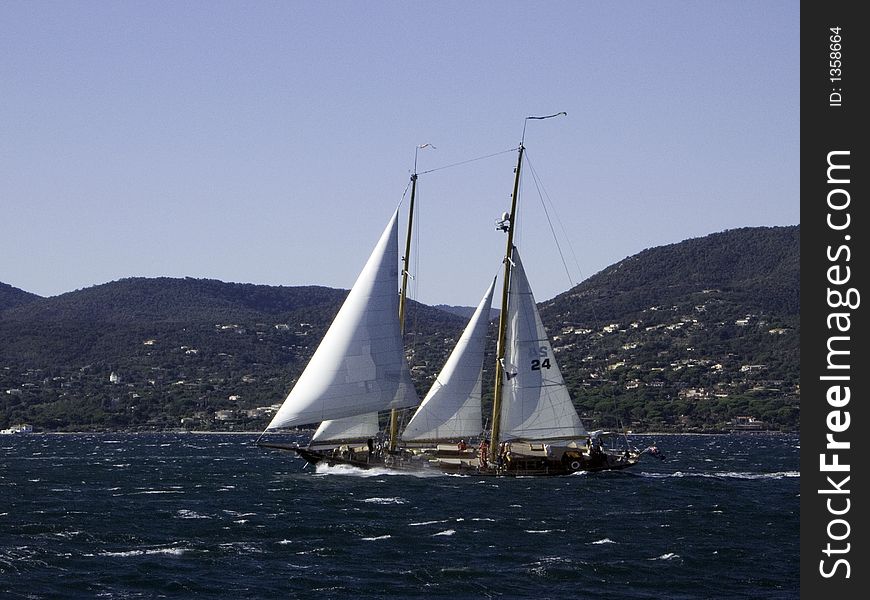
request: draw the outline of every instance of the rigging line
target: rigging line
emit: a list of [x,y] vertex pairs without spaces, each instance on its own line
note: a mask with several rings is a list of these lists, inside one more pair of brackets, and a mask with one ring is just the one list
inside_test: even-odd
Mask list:
[[539,197],[555,243],[568,279],[571,289],[575,285],[572,278],[563,253],[548,210],[544,199],[545,195],[549,198],[539,179],[530,159],[529,160],[527,155],[527,160]]
[[455,163],[450,164],[419,172],[420,175],[429,173],[467,164],[470,163],[494,157],[503,154],[516,151],[516,147],[511,149],[505,150],[487,155],[478,157]]
[[[557,214],[556,206],[550,198],[549,194],[544,187],[542,182],[542,187],[545,195],[553,211],[556,216],[556,220],[560,227],[562,233],[572,256],[573,260],[573,265],[577,272],[581,280],[584,278],[584,271],[581,266],[572,243],[571,242],[571,238],[565,228],[564,222]],[[533,168],[529,161],[530,168]]]
[[[556,214],[556,218],[568,247],[571,253],[575,267],[581,280],[584,278],[584,271],[581,266],[573,246],[571,242],[571,238],[565,229],[563,221]],[[597,312],[594,303],[588,306],[591,313],[591,317],[594,321],[598,320]],[[529,167],[536,181],[538,181],[537,175],[527,152],[526,157],[528,160]],[[544,187],[544,193],[555,214],[556,208]],[[570,273],[567,278],[571,281]],[[563,266],[565,262],[563,256]],[[572,281],[572,287],[574,286]]]

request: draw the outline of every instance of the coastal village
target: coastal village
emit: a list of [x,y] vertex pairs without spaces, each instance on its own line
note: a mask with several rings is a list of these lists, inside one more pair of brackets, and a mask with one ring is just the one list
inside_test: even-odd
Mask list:
[[[727,401],[736,397],[790,397],[796,410],[799,402],[799,386],[769,375],[768,365],[742,362],[732,353],[721,356],[701,356],[688,341],[712,327],[702,318],[706,306],[694,306],[695,315],[673,316],[677,308],[652,307],[647,311],[657,319],[636,320],[626,324],[609,323],[597,330],[566,324],[553,337],[554,351],[565,366],[566,379],[579,381],[580,396],[605,386],[630,397],[662,396],[684,408],[686,412],[667,417],[641,407],[631,409],[629,426],[636,431],[714,432],[737,431],[762,431],[782,428],[746,411],[713,421],[688,412],[694,407]],[[120,428],[154,430],[260,431],[274,414],[293,382],[281,374],[280,366],[251,365],[241,370],[234,356],[226,352],[202,351],[194,343],[161,348],[166,343],[156,336],[139,342],[146,358],[160,350],[174,358],[174,363],[147,366],[144,360],[129,368],[90,364],[70,372],[61,373],[31,368],[19,371],[9,366],[0,367],[0,389],[10,404],[38,397],[62,404],[84,399],[98,402],[99,410]],[[262,341],[273,335],[288,335],[297,342],[292,350],[302,356],[312,351],[307,342],[315,328],[310,322],[263,324],[220,323],[213,326],[221,335],[256,336]],[[755,314],[747,314],[729,324],[732,328],[753,329],[764,335],[781,337],[797,335],[791,328],[775,326]],[[411,349],[409,358],[419,389],[427,389],[440,366],[433,360],[420,360]],[[664,340],[683,339],[682,356],[673,361],[673,352],[660,351],[652,357],[662,362],[651,363],[646,347]],[[172,396],[182,399],[171,412],[152,412],[155,396]],[[199,359],[208,353],[230,369],[210,374]],[[582,418],[595,421],[595,412],[581,409]],[[607,353],[589,354],[591,348],[609,348]],[[672,318],[663,322],[661,316],[669,312]]]

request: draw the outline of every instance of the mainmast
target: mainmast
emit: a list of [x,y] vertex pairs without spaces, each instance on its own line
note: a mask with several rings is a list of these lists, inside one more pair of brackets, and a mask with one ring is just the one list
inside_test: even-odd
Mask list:
[[412,228],[413,222],[417,177],[416,171],[411,177],[411,187],[408,223],[405,251],[403,257],[402,280],[399,303],[399,309],[400,331],[404,334],[406,296],[409,273],[409,263],[411,247]]
[[529,120],[542,120],[568,114],[562,111],[551,115],[526,117],[524,123],[523,134],[518,150],[518,156],[515,174],[510,213],[505,215],[499,223],[499,228],[507,233],[507,239],[504,263],[503,291],[499,321],[493,406],[492,422],[489,453],[489,459],[492,464],[496,464],[500,433],[502,403],[505,367],[504,363],[507,321],[508,317],[508,301],[512,263],[513,240],[516,222],[518,195],[524,147],[525,126]]
[[513,246],[513,239],[523,153],[525,148],[521,142],[518,151],[518,156],[510,212],[499,224],[499,228],[507,233],[507,240],[504,263],[503,289],[500,316],[499,320],[494,393],[492,423],[489,456],[490,461],[495,464],[497,458],[500,429],[501,406],[503,391],[504,363],[506,331],[508,315],[508,302],[511,268],[512,264],[511,257]]

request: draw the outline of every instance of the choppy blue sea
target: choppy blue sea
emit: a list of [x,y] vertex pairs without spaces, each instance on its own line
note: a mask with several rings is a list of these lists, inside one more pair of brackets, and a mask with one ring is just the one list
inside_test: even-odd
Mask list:
[[210,434],[39,434],[0,437],[0,598],[339,598],[555,598],[798,598],[799,583],[799,443],[797,435],[632,436],[636,446],[655,444],[667,454],[665,462],[647,457],[633,471],[548,478],[498,479],[448,475],[416,476],[347,469],[313,470],[291,454],[253,447],[255,436]]

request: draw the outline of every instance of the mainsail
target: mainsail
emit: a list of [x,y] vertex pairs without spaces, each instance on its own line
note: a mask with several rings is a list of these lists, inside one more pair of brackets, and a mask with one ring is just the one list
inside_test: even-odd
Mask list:
[[402,439],[408,441],[456,440],[478,436],[482,431],[481,408],[481,396],[482,370],[491,303],[495,284],[493,280],[432,387],[403,432]]
[[336,317],[305,370],[268,426],[267,430],[315,423],[389,409],[413,406],[419,403],[410,375],[403,348],[399,322],[396,316],[398,312],[398,209],[393,215]]
[[507,337],[504,368],[507,380],[501,409],[501,440],[539,440],[574,439],[586,436],[586,431],[572,402],[539,314],[517,250],[512,251],[508,308]]

